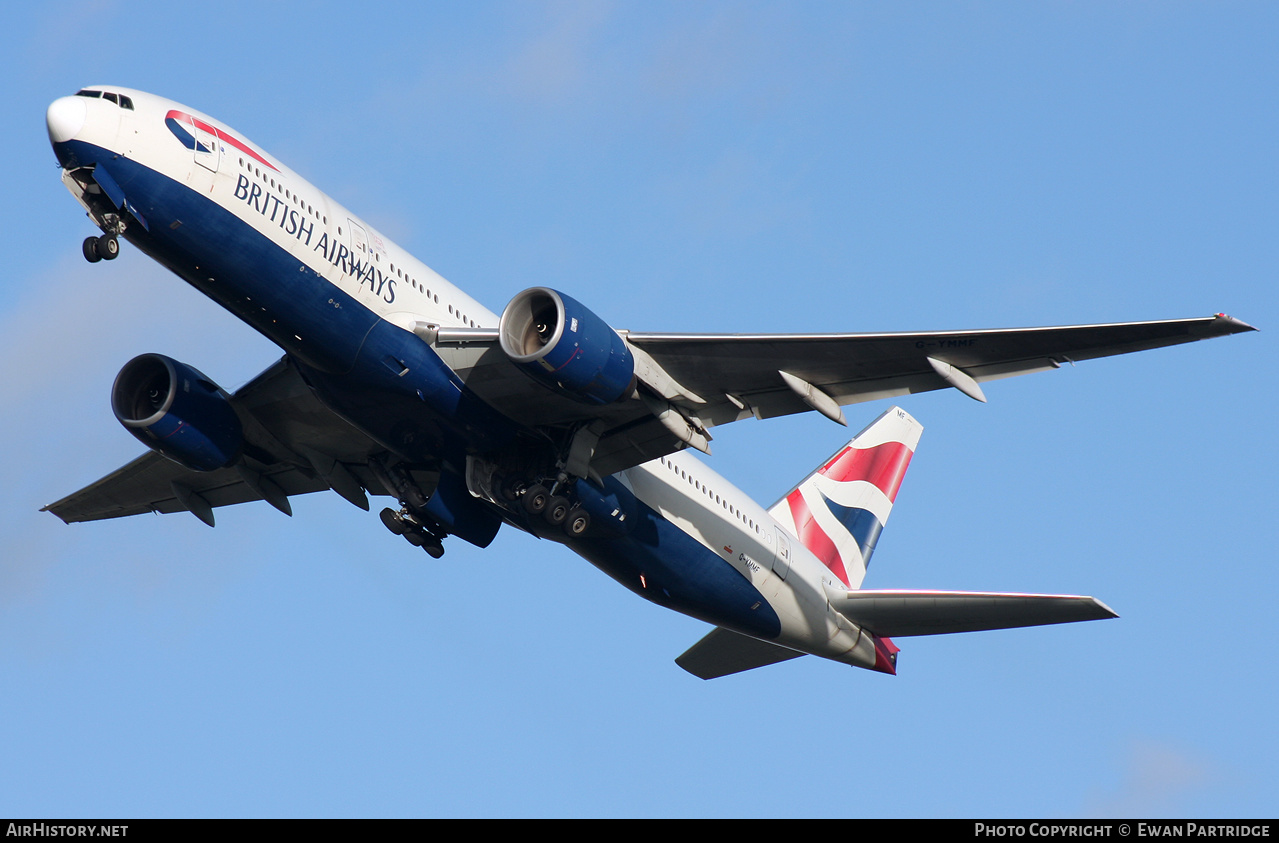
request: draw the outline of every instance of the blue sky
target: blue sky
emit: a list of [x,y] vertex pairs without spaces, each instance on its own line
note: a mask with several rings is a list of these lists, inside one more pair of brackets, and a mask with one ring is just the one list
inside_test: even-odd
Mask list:
[[[753,4],[749,3],[219,4],[85,2],[5,11],[0,63],[9,86],[1,138],[11,157],[2,225],[9,267],[0,317],[8,451],[0,514],[0,816],[1273,816],[1277,810],[1275,480],[1276,363],[1266,350],[1275,325],[1279,10],[1266,3]],[[59,181],[42,123],[47,102],[94,82],[146,89],[220,117],[497,311],[521,288],[544,283],[582,300],[617,327],[641,330],[818,331],[977,328],[1234,314],[1264,331],[988,385],[988,406],[947,390],[901,401],[926,429],[865,585],[1087,593],[1108,602],[1120,621],[903,641],[897,678],[807,658],[708,683],[689,677],[671,661],[708,628],[639,600],[560,547],[507,530],[484,552],[455,541],[436,563],[333,494],[295,499],[292,520],[263,505],[220,510],[215,531],[186,515],[67,526],[37,509],[132,459],[138,444],[112,419],[107,394],[117,369],[138,352],[166,352],[234,389],[277,357],[270,345],[130,247],[113,264],[85,264],[78,246],[91,227]],[[716,429],[713,467],[766,505],[844,441],[847,432],[816,415]],[[888,406],[881,402],[846,409],[855,429]]]

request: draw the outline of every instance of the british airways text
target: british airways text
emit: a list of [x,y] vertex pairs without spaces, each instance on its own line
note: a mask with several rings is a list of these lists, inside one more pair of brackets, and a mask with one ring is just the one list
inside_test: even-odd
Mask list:
[[[234,195],[303,244],[310,247],[314,231],[314,223],[298,211],[288,207],[283,200],[258,184],[250,181],[245,175],[239,175]],[[385,275],[370,262],[363,261],[346,246],[323,231],[314,247],[329,263],[351,277],[358,279],[361,286],[367,285],[373,293],[389,304],[395,300],[395,279]]]

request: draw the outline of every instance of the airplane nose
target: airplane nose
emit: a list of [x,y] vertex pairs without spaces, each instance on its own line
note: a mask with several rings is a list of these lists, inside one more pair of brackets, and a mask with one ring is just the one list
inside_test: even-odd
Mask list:
[[47,129],[51,142],[55,144],[67,141],[75,137],[84,125],[87,113],[86,101],[83,97],[70,96],[57,99],[48,108],[46,116]]

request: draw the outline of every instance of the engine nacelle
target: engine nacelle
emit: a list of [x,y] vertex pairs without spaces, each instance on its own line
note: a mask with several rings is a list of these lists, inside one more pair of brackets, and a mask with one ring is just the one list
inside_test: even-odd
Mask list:
[[117,418],[127,430],[151,449],[191,469],[209,471],[229,466],[239,458],[244,442],[242,425],[226,394],[201,372],[176,360],[157,354],[143,354],[128,362],[119,373],[112,388],[112,408]]
[[500,345],[509,358],[537,380],[580,401],[595,404],[609,404],[633,390],[635,368],[634,359],[622,338],[603,320],[571,297],[545,287],[526,289],[514,297],[503,312],[500,325]]

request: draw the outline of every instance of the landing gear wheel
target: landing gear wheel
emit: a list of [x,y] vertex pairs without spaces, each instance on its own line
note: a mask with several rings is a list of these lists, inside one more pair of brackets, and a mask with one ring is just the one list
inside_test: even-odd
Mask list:
[[553,496],[547,503],[543,516],[547,522],[553,526],[559,526],[564,523],[571,508],[571,504],[567,498],[560,496]]
[[441,543],[437,541],[433,541],[423,545],[423,548],[428,555],[435,559],[441,558],[444,554],[444,549]]
[[381,521],[388,530],[397,535],[403,535],[409,527],[396,511],[388,507],[383,509],[380,513]]
[[563,525],[564,532],[571,538],[579,538],[585,534],[590,529],[590,515],[583,508],[574,506],[570,511]]
[[104,235],[101,237],[97,238],[94,246],[94,250],[99,257],[106,260],[114,260],[119,254],[120,249],[118,239],[113,235]]
[[91,263],[95,263],[101,260],[101,255],[99,255],[96,249],[97,237],[88,237],[83,241],[82,248],[82,252],[85,259]]
[[416,547],[424,547],[427,542],[427,537],[421,532],[415,530],[413,531],[404,533],[405,539],[412,545]]
[[538,515],[542,513],[546,510],[551,497],[548,490],[540,484],[535,484],[525,490],[523,497],[523,504],[526,511],[532,515]]

